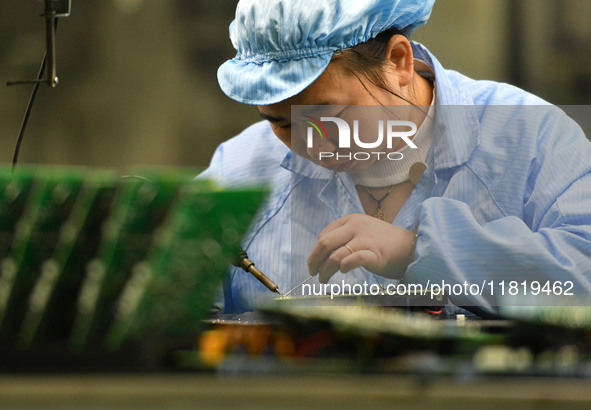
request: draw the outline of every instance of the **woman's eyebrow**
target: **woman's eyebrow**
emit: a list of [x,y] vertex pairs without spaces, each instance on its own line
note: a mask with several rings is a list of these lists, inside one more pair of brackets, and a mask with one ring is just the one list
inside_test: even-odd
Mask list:
[[[289,118],[280,117],[276,117],[266,114],[262,112],[259,112],[261,119],[266,120],[272,123],[291,121]],[[324,101],[322,102],[314,105],[319,106],[337,106],[340,104],[336,104],[333,102],[328,101]],[[338,113],[337,116],[342,113],[347,106],[345,106],[345,108]]]
[[260,112],[260,117],[264,120],[266,120],[272,123],[274,123],[286,121],[290,121],[290,120],[285,118],[279,117],[274,117],[266,114],[262,112]]

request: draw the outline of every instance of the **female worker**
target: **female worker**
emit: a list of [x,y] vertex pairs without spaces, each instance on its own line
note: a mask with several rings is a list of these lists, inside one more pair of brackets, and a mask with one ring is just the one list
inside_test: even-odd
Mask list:
[[[532,95],[509,85],[471,79],[444,68],[426,48],[407,37],[428,19],[435,0],[241,0],[229,32],[238,55],[221,66],[217,76],[223,92],[236,101],[257,106],[263,120],[220,146],[203,178],[213,178],[223,185],[268,184],[272,192],[242,244],[253,261],[286,293],[312,274],[313,278],[293,292],[297,295],[334,293],[355,283],[373,291],[398,283],[460,285],[451,299],[455,304],[493,309],[503,302],[498,292],[514,280],[551,284],[582,298],[591,287],[591,146],[578,126],[561,111]],[[234,268],[224,288],[224,312],[233,313],[249,310],[273,294],[248,274]],[[392,125],[381,114],[400,121],[380,134],[378,128]],[[320,113],[298,112],[296,107],[313,106]],[[348,120],[349,141],[342,120]]]

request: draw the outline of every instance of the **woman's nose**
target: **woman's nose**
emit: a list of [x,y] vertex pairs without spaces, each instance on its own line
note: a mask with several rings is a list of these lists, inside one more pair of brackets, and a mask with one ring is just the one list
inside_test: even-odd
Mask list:
[[331,152],[329,153],[335,152],[338,148],[336,144],[329,139],[325,137],[316,137],[311,144],[308,144],[307,151],[308,155],[312,157],[317,157],[323,152]]

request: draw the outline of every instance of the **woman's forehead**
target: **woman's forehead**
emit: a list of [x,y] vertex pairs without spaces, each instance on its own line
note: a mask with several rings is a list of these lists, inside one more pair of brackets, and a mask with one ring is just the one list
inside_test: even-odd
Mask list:
[[350,74],[338,64],[330,63],[325,71],[309,86],[300,93],[290,99],[292,105],[342,105],[344,101],[343,96],[346,90],[352,86],[351,82],[355,81],[355,77]]

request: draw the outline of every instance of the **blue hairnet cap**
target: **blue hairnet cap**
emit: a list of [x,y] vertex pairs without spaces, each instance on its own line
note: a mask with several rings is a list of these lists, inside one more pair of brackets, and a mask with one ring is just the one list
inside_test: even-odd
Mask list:
[[235,19],[230,26],[230,37],[237,52],[236,57],[224,63],[218,70],[218,81],[223,91],[231,98],[241,103],[257,105],[268,105],[282,101],[301,92],[321,75],[328,65],[334,52],[360,44],[391,28],[402,30],[409,34],[427,21],[435,0],[241,0],[237,6]]

